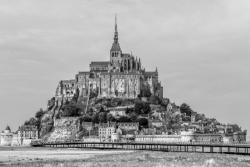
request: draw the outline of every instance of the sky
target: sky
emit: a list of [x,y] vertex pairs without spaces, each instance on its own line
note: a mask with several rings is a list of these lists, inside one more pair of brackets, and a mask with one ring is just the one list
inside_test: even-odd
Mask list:
[[99,1],[93,0],[0,0],[0,102],[1,106],[0,113],[0,131],[8,125],[14,130],[26,120],[33,116],[41,108],[46,108],[48,99],[54,96],[57,85],[60,80],[71,79],[80,71],[88,71],[90,61],[109,61],[109,51],[112,44],[114,28],[114,17],[117,13],[118,21],[119,41],[123,52],[132,53],[136,56],[141,58],[143,66],[150,71],[158,67],[159,77],[164,88],[164,96],[170,98],[172,102],[179,104],[185,102],[189,104],[193,110],[224,123],[237,123],[244,129],[250,130],[250,112],[248,104],[250,99],[250,0],[244,0],[239,1],[233,0],[133,0],[105,0]]

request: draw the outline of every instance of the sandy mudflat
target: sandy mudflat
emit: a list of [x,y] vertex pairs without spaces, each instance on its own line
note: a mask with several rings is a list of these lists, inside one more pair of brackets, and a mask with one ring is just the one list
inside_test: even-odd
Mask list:
[[0,147],[0,166],[9,165],[14,165],[18,166],[18,164],[21,165],[37,162],[55,162],[72,161],[76,161],[83,160],[100,155],[112,154],[113,156],[114,154],[129,153],[133,151],[119,150],[114,151],[106,150],[94,150],[72,149],[65,149],[43,148],[21,147]]
[[123,166],[128,167],[132,166],[137,167],[164,167],[162,166],[171,167],[250,167],[250,156],[227,155],[221,154],[208,154],[186,153],[153,152],[147,151],[139,151],[117,150],[95,150],[73,149],[64,149],[42,148],[14,148],[0,147],[0,166],[10,166],[19,167],[23,166],[34,167],[90,167],[118,167]]

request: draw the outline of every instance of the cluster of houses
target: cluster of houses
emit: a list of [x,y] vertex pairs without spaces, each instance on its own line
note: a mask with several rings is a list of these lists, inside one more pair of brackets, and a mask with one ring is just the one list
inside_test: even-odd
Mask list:
[[[228,124],[227,125],[221,124],[209,124],[209,126],[203,121],[196,119],[197,114],[192,114],[187,121],[180,120],[180,126],[178,131],[170,131],[168,122],[167,120],[170,115],[166,116],[166,112],[171,112],[171,116],[175,117],[175,116],[183,114],[176,105],[170,103],[164,108],[160,105],[150,105],[151,109],[151,113],[143,117],[148,120],[148,126],[144,127],[140,126],[139,122],[110,122],[104,123],[82,122],[80,121],[79,117],[69,117],[56,119],[54,123],[54,129],[48,137],[49,141],[64,140],[76,139],[85,141],[98,142],[151,142],[191,142],[214,143],[245,143],[247,131],[234,131],[232,126]],[[39,139],[39,133],[36,126],[22,125],[16,132],[12,132],[8,125],[5,130],[0,133],[0,145],[9,146],[21,146],[28,145],[32,142],[30,141]],[[127,109],[131,109],[135,106],[131,105],[132,106],[123,106],[106,108],[113,117],[118,118],[124,116],[128,116],[126,112]],[[205,128],[209,127],[208,132],[205,132]]]
[[[150,105],[151,109],[151,114],[145,117],[148,121],[148,128],[141,128],[137,122],[117,122],[119,123],[112,122],[94,125],[98,131],[98,138],[95,137],[95,140],[102,141],[125,141],[132,138],[137,142],[203,142],[216,143],[220,142],[227,143],[245,143],[246,139],[247,131],[233,131],[232,125],[228,124],[216,124],[212,123],[208,125],[206,121],[197,120],[196,117],[197,116],[194,112],[187,121],[180,120],[180,126],[178,131],[170,131],[166,119],[166,112],[171,112],[172,116],[184,114],[180,112],[180,110],[174,103],[168,103],[167,107],[163,109],[161,105]],[[116,107],[108,108],[110,114],[111,114],[116,118],[123,116],[127,116],[126,111],[128,108],[132,108],[134,106],[125,106],[121,107]],[[91,127],[92,123],[89,123],[88,129],[95,129]],[[209,130],[205,130],[206,127]]]
[[[83,139],[85,141],[108,142],[125,142],[129,141],[140,142],[159,142],[163,143],[180,142],[184,142],[217,143],[246,143],[246,132],[238,132],[227,135],[224,133],[213,133],[205,134],[197,133],[193,131],[182,131],[177,134],[168,134],[164,133],[160,134],[156,134],[153,128],[145,128],[139,131],[139,123],[135,122],[122,122],[118,123],[112,122],[98,124],[94,124],[90,122],[88,124],[88,130],[93,132],[88,136],[84,136]],[[98,131],[97,135],[93,131],[97,126]],[[82,122],[85,126],[86,128],[86,123]]]
[[25,125],[21,127],[19,127],[19,128],[16,132],[12,132],[9,126],[6,127],[0,134],[0,146],[26,146],[30,145],[31,141],[37,139],[38,139],[39,136],[37,127],[35,126]]

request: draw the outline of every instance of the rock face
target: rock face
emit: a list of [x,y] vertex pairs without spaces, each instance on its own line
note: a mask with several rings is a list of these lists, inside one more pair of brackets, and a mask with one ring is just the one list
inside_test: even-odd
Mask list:
[[76,139],[77,137],[77,133],[79,132],[80,128],[80,121],[79,117],[64,117],[66,118],[55,119],[54,122],[54,127],[52,131],[48,135],[46,140],[49,141],[59,141],[63,140],[63,141],[67,140]]
[[41,123],[40,136],[43,137],[52,130],[53,126],[53,115],[55,115],[51,112],[47,112],[49,113],[44,114],[43,119],[42,117]]
[[60,110],[62,106],[63,105],[61,101],[56,101],[54,97],[52,98],[48,101],[47,111],[48,110],[43,116],[41,120],[40,137],[45,138],[48,133],[53,129],[54,123],[54,122],[56,115]]

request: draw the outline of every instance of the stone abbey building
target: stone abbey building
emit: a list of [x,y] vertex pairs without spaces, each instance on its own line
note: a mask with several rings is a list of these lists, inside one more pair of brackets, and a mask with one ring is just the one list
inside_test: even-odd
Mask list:
[[109,97],[128,98],[136,98],[141,95],[143,91],[150,92],[151,95],[157,96],[161,98],[163,97],[163,89],[158,79],[158,74],[157,67],[155,71],[146,71],[142,66],[140,58],[135,57],[131,54],[122,52],[118,39],[117,23],[115,18],[115,29],[113,42],[112,46],[110,50],[110,61],[96,61],[90,63],[90,71],[85,71],[77,73],[74,80],[64,80],[60,81],[56,91],[56,99],[64,98],[62,99],[68,99],[72,98],[77,90],[81,97],[89,97],[92,92],[98,97],[104,97],[111,98]]

